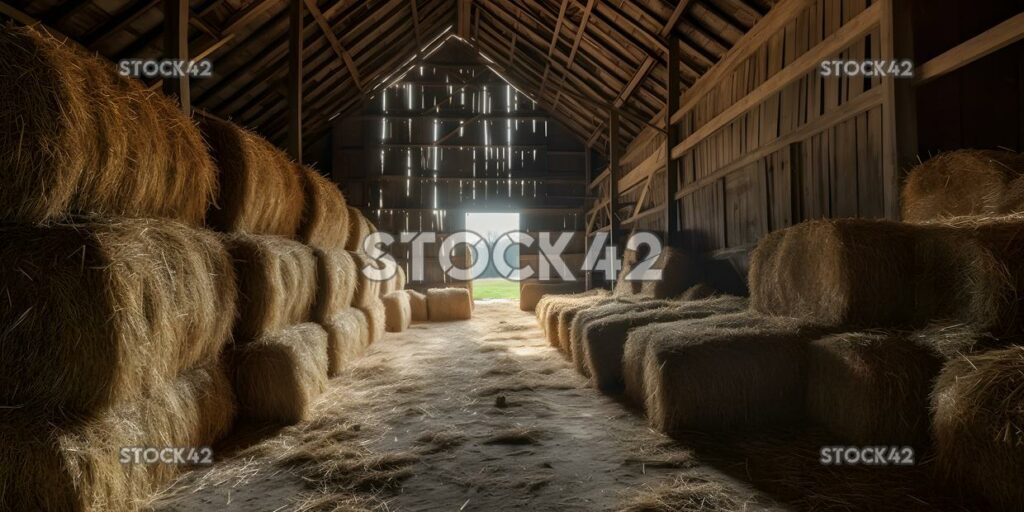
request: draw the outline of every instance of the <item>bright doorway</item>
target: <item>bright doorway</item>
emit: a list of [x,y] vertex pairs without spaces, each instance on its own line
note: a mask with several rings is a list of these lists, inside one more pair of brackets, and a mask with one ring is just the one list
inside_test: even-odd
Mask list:
[[[477,233],[486,240],[489,247],[495,247],[495,243],[502,235],[519,230],[519,213],[466,213],[466,230]],[[473,283],[473,294],[475,300],[488,299],[519,299],[519,282],[503,278],[492,263],[501,255],[491,255],[492,262],[485,271]],[[519,245],[512,245],[504,254],[505,260],[511,268],[519,268]]]

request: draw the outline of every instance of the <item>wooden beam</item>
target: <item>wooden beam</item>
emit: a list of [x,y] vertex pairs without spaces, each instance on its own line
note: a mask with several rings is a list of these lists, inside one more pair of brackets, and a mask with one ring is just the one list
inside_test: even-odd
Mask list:
[[618,242],[617,238],[619,226],[619,221],[617,215],[619,205],[618,190],[618,181],[620,173],[621,146],[619,128],[619,113],[615,108],[609,111],[609,169],[611,178],[608,186],[609,192],[609,196],[608,200],[610,212],[609,233],[610,233],[609,244],[614,247]]
[[538,94],[542,95],[545,89],[547,79],[550,69],[550,65],[553,53],[556,47],[558,39],[560,35],[561,27],[564,21],[565,15],[569,0],[563,0],[559,12],[552,35],[545,61],[545,67],[541,79]]
[[459,127],[453,129],[432,143],[436,146],[441,147],[442,143],[453,137],[457,132],[487,116],[489,114],[481,113],[465,121],[460,121]]
[[472,0],[457,0],[457,35],[461,38],[465,40],[471,39],[472,18],[471,15]]
[[667,40],[668,57],[667,61],[668,67],[666,91],[666,134],[665,157],[666,165],[664,209],[665,219],[665,241],[668,246],[674,246],[680,242],[680,231],[677,223],[678,217],[678,203],[675,196],[678,190],[678,162],[673,159],[671,153],[672,149],[680,142],[681,134],[678,124],[670,122],[668,112],[675,112],[678,108],[681,92],[679,66],[680,54],[679,39],[674,31],[670,31]]
[[316,4],[315,0],[304,0],[305,5],[324,34],[336,55],[343,60],[345,65],[352,77],[353,81],[361,92],[365,92],[364,86],[360,78],[360,74],[353,60],[350,55],[342,45],[333,32],[333,30],[325,17]]
[[[918,154],[916,102],[912,80],[889,76],[881,79],[881,87],[883,91],[883,135],[882,154],[883,200],[885,217],[890,220],[900,220],[900,188],[904,174],[915,162]],[[872,5],[881,10],[880,44],[881,58],[891,61],[913,57],[913,27],[911,19],[912,6],[907,1],[881,0],[881,4]]]
[[[163,57],[170,60],[189,61],[188,38],[190,12],[188,0],[163,0],[164,24],[163,23],[164,40]],[[163,82],[163,90],[164,94],[177,100],[183,112],[187,115],[191,115],[191,98],[188,73],[183,77],[166,77]]]
[[[200,61],[205,59],[235,39],[235,34],[229,34],[207,46],[204,50],[202,50],[195,55],[191,57],[191,61]],[[162,89],[164,81],[161,79],[149,86],[149,89],[154,91]]]
[[[5,2],[0,2],[0,13],[14,20],[23,25],[30,26],[41,24],[41,22],[28,14],[12,6]],[[47,29],[56,34],[60,34],[59,33],[47,27]]]
[[575,57],[577,53],[584,33],[588,24],[596,0],[588,0],[569,55],[567,63],[563,70],[558,92],[553,103],[556,108],[558,105],[567,74],[571,72]]
[[288,74],[287,78],[288,98],[288,117],[289,127],[287,148],[289,153],[296,162],[302,163],[302,143],[303,55],[303,2],[294,0],[289,3],[288,61]]
[[954,71],[1005,47],[1024,39],[1024,11],[941,54],[926,62],[916,69],[915,84],[919,86]]
[[417,45],[418,48],[422,48],[424,44],[422,38],[422,33],[420,27],[419,21],[419,17],[417,5],[417,0],[410,0],[411,13]]

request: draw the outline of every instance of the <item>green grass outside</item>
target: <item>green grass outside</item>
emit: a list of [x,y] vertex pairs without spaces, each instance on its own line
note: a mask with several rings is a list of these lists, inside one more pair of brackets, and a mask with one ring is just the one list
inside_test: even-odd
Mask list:
[[519,290],[519,283],[501,278],[486,278],[473,280],[473,295],[475,300],[486,299],[511,299],[518,300],[520,295]]

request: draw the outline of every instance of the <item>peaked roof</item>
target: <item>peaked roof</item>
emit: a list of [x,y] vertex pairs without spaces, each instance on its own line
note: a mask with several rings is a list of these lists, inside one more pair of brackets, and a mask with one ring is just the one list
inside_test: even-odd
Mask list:
[[[404,66],[453,35],[476,48],[492,68],[601,152],[606,146],[608,109],[619,108],[622,134],[626,143],[639,134],[664,108],[666,72],[665,36],[673,29],[681,39],[681,76],[683,91],[720,59],[770,8],[775,0],[444,0],[192,0],[190,43],[194,56],[212,59],[214,77],[192,80],[193,105],[255,129],[280,144],[285,137],[288,1],[303,1],[307,10],[304,31],[304,139],[311,144],[329,128],[332,117],[353,112],[369,97],[400,74]],[[24,22],[34,19],[115,61],[125,58],[152,58],[160,56],[163,13],[160,0],[11,0],[0,3],[0,14]]]

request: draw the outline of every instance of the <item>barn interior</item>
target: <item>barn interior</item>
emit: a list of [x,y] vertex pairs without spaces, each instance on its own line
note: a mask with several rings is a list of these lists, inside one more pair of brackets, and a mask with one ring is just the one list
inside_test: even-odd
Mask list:
[[246,511],[615,510],[619,511],[1024,510],[1024,136],[1024,0],[4,0],[0,13],[0,511]]

